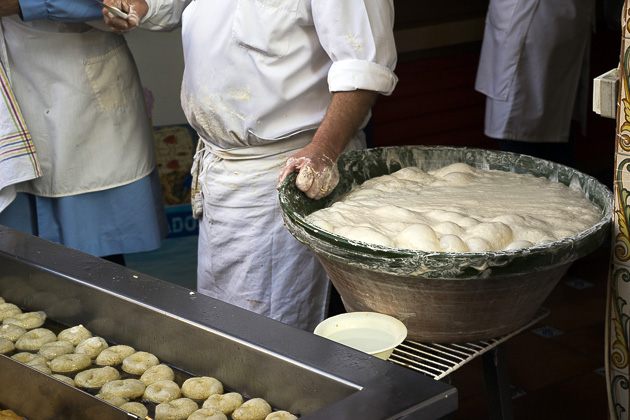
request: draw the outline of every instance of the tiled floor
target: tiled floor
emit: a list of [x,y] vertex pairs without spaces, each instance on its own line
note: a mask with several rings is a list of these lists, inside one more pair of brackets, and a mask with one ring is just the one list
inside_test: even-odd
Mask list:
[[[610,247],[606,244],[595,252],[574,263],[565,277],[560,281],[543,306],[551,311],[547,317],[531,328],[509,339],[504,345],[507,360],[509,381],[512,388],[512,408],[515,419],[558,420],[567,419],[594,420],[607,418],[607,393],[604,372],[605,338],[605,308]],[[460,406],[453,419],[489,419],[489,415],[483,367],[481,358],[477,358],[455,371],[451,376],[451,383],[459,390]]]

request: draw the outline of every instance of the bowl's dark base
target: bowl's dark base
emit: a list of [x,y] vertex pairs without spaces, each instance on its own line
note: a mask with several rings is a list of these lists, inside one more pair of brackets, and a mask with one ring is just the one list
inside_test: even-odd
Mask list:
[[526,273],[483,278],[459,279],[438,279],[394,276],[367,270],[318,256],[339,293],[348,312],[361,311],[372,311],[391,315],[402,321],[408,329],[407,339],[420,342],[453,343],[486,340],[513,332],[528,323],[568,269],[571,263],[567,263],[543,270]]

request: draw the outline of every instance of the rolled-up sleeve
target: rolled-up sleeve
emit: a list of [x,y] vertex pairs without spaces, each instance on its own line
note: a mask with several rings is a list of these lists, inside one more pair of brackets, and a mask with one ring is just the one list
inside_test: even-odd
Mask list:
[[320,42],[333,62],[328,74],[330,92],[362,89],[375,91],[385,95],[391,94],[396,86],[398,79],[394,72],[397,59],[397,53],[393,34],[394,8],[392,0],[345,0],[341,1],[319,0],[312,0],[313,19]]
[[101,6],[90,0],[19,0],[21,11],[21,16],[24,21],[40,20],[45,19],[67,22],[84,22],[103,18]]

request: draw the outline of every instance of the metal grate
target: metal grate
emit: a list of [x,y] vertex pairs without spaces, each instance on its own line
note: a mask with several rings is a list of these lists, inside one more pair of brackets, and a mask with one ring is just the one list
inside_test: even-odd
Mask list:
[[475,358],[483,354],[535,324],[550,314],[547,308],[539,308],[532,320],[522,327],[508,334],[489,340],[464,343],[443,344],[433,343],[422,343],[411,341],[405,341],[396,348],[388,360],[392,362],[406,367],[436,379],[441,379]]

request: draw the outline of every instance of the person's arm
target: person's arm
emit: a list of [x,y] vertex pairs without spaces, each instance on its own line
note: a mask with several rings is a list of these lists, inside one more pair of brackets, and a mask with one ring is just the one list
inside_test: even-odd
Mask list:
[[366,90],[334,92],[329,107],[323,120],[310,143],[288,159],[280,176],[278,185],[279,187],[287,176],[294,171],[299,171],[296,181],[296,186],[310,198],[319,199],[328,195],[337,184],[339,179],[336,163],[337,159],[352,137],[357,131],[376,100],[378,93]]
[[121,34],[127,33],[139,26],[145,29],[155,31],[169,31],[174,29],[181,24],[181,16],[184,9],[192,0],[105,0],[106,4],[116,7],[125,12],[129,15],[127,20],[116,17],[104,9],[103,14],[106,24],[115,32]]
[[0,0],[0,17],[15,15],[20,13],[20,5],[18,0]]

